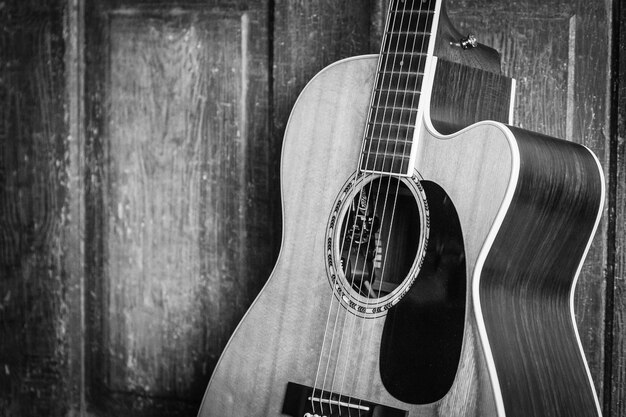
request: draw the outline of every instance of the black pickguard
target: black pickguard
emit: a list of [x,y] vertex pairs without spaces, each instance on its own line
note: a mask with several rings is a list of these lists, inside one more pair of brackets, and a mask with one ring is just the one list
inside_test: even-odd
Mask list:
[[466,272],[464,246],[458,215],[450,199],[443,189],[433,182],[423,181],[431,216],[430,236],[425,261],[415,282],[408,293],[387,315],[381,343],[380,370],[382,381],[388,392],[401,401],[414,404],[432,403],[442,398],[449,390],[454,380],[460,357],[464,325],[466,297]]

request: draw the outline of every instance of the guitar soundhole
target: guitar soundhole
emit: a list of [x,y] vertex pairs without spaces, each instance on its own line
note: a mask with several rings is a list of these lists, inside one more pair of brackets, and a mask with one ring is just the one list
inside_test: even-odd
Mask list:
[[382,175],[366,174],[347,184],[338,199],[329,224],[328,241],[329,256],[328,263],[329,277],[337,295],[345,307],[361,316],[380,316],[399,301],[408,290],[416,276],[423,260],[428,236],[428,212],[425,195],[417,178],[401,178]]

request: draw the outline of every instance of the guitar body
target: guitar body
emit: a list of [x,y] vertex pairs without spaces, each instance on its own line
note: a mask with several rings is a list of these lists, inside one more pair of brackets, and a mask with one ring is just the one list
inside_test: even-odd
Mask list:
[[[339,262],[328,254],[337,248],[343,206],[359,183],[379,181],[375,173],[356,176],[376,69],[376,55],[342,60],[319,73],[303,91],[292,112],[285,135],[281,165],[283,232],[281,251],[274,272],[231,338],[209,383],[200,411],[200,417],[339,415],[340,403],[366,401],[370,410],[343,407],[341,415],[420,416],[598,416],[599,408],[574,325],[572,302],[573,287],[597,223],[603,197],[602,175],[594,156],[582,146],[531,133],[496,122],[479,122],[445,137],[436,131],[425,112],[413,177],[400,184],[417,208],[408,210],[423,222],[407,220],[403,227],[429,236],[396,247],[417,246],[414,264],[406,269],[415,276],[404,297],[368,316],[343,303],[330,276]],[[336,393],[314,409],[310,399],[286,398],[297,394],[287,393],[288,383]],[[450,213],[450,221],[436,213]],[[444,276],[441,286],[434,278]]]

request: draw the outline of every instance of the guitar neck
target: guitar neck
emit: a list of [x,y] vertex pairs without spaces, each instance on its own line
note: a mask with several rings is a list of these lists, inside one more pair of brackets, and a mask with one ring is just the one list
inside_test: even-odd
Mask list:
[[428,61],[434,48],[435,36],[441,0],[393,0],[390,4],[386,20],[385,29],[376,76],[375,86],[372,96],[360,160],[360,170],[364,172],[374,172],[410,176],[413,170],[415,155],[414,139],[416,135],[418,117],[424,104],[420,99]]

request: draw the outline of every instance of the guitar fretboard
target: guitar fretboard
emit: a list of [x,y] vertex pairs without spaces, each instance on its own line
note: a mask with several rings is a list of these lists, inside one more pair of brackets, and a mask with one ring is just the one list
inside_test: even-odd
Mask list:
[[411,154],[416,121],[429,46],[432,39],[431,33],[434,21],[437,0],[392,0],[388,12],[375,84],[362,150],[360,164],[361,171],[409,175]]

